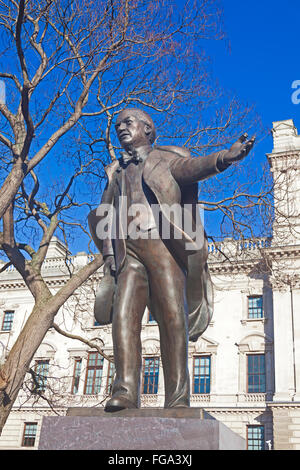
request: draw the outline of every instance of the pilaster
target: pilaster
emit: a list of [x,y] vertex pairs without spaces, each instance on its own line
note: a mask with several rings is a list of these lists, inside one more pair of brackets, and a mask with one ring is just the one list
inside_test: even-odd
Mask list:
[[292,400],[296,392],[295,381],[294,358],[293,318],[291,306],[291,296],[289,288],[287,285],[275,285],[273,288],[273,304],[274,338],[274,355],[275,377],[275,390],[274,401],[288,401]]

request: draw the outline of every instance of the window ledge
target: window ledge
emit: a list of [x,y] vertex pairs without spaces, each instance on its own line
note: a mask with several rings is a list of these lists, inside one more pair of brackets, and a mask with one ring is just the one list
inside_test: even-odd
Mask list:
[[259,402],[265,402],[266,400],[266,393],[245,393],[239,395],[239,400],[237,401],[248,402],[246,403],[252,402],[250,403]]
[[241,322],[242,325],[255,324],[264,324],[266,323],[268,319],[264,317],[262,318],[250,318],[242,319]]

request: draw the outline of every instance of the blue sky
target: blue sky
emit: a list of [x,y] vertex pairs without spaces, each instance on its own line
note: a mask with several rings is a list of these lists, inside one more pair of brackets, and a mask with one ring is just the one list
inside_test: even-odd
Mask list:
[[[300,80],[300,75],[298,55],[300,4],[299,0],[254,0],[250,1],[230,0],[223,0],[224,22],[224,29],[227,36],[226,40],[218,41],[206,41],[205,45],[207,52],[211,59],[211,67],[214,77],[224,89],[237,97],[244,103],[255,106],[265,128],[271,129],[273,121],[283,120],[292,118],[300,134],[300,105],[292,104],[292,83],[296,80]],[[260,185],[259,176],[263,172],[259,169],[266,161],[266,153],[271,153],[273,146],[271,133],[262,140],[258,140],[252,153],[243,164],[255,169],[257,161],[258,179],[256,184]],[[206,227],[214,233],[219,231],[219,220],[215,214],[206,217]]]
[[[255,0],[249,1],[223,0],[224,20],[224,28],[228,38],[229,46],[223,41],[208,44],[213,70],[221,85],[226,89],[232,90],[243,101],[255,104],[264,124],[268,128],[272,128],[272,122],[292,118],[300,134],[300,105],[293,104],[291,98],[293,91],[291,87],[294,80],[300,80],[299,59],[298,49],[299,43],[299,32],[300,4],[299,0]],[[260,153],[261,157],[266,153],[272,151],[272,140],[271,136],[256,145],[256,153]]]
[[[223,41],[206,41],[205,45],[208,54],[211,58],[211,67],[214,76],[225,91],[231,92],[243,102],[255,105],[265,127],[271,129],[273,121],[288,119],[292,118],[300,134],[300,105],[293,104],[291,98],[293,92],[292,83],[296,80],[300,80],[300,75],[298,54],[299,32],[300,4],[299,0],[254,0],[250,1],[232,0],[219,0],[223,3],[224,17],[224,29],[227,35],[227,39]],[[258,166],[266,160],[265,154],[272,151],[272,138],[270,134],[264,140],[257,142],[254,151],[245,164],[252,168],[253,162],[258,162]],[[49,156],[45,161],[47,176],[52,170],[56,179],[58,171],[63,179],[63,173],[55,166],[51,166],[51,160]],[[81,240],[74,241],[74,251],[82,250]]]

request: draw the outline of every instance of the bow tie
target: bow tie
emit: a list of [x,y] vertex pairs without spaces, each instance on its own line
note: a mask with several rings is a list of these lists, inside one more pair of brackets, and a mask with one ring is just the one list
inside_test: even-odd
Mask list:
[[120,163],[122,166],[126,166],[130,163],[132,162],[136,164],[143,161],[143,159],[137,155],[139,154],[135,153],[137,152],[130,154],[126,152],[122,152],[121,154]]

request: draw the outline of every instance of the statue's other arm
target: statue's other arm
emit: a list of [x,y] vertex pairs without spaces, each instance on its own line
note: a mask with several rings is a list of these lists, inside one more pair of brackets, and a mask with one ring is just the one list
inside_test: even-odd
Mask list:
[[95,244],[99,251],[100,252],[102,253],[103,249],[103,241],[98,238],[96,234],[97,222],[98,224],[99,219],[96,214],[97,210],[98,209],[93,209],[88,215],[88,220],[89,230],[92,238]]
[[[96,246],[101,253],[103,257],[104,261],[104,274],[109,270],[111,271],[115,271],[115,266],[114,251],[112,241],[109,237],[102,239],[98,237],[97,232],[97,225],[101,220],[103,216],[97,215],[97,209],[94,209],[89,213],[88,218],[88,222],[91,235],[94,242]],[[105,169],[108,179],[107,184],[103,193],[100,205],[102,204],[106,204],[113,205],[114,189],[114,183],[113,183],[115,171],[119,166],[119,162],[115,160],[110,164]]]
[[[97,215],[97,208],[89,212],[88,219],[88,223],[91,236],[96,246],[101,253],[104,259],[108,256],[113,255],[113,251],[112,242],[109,238],[102,239],[98,237],[97,232],[97,225],[101,220],[104,217]],[[108,183],[103,193],[100,205],[103,204],[112,204],[112,185]]]

